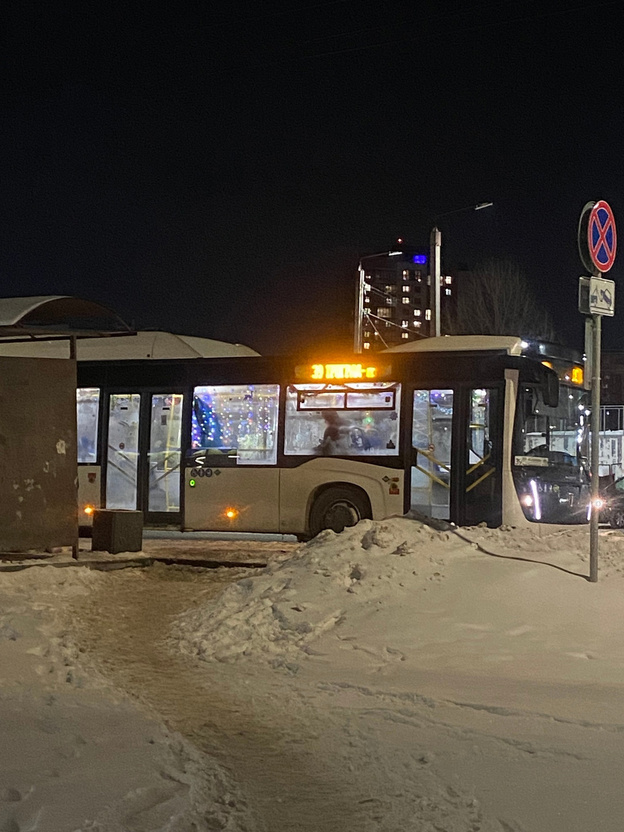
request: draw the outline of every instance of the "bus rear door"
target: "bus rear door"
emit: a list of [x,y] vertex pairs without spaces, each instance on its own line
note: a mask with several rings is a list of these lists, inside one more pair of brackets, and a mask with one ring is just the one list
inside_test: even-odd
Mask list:
[[105,506],[110,509],[137,509],[143,511],[146,525],[180,525],[181,519],[181,444],[184,395],[179,391],[110,392],[108,403],[108,423],[104,459],[105,481]]

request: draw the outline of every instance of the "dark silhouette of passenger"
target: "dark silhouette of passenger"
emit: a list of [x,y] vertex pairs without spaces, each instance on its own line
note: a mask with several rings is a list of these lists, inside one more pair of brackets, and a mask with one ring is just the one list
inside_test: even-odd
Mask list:
[[314,449],[316,453],[324,455],[340,455],[349,453],[350,439],[350,428],[335,410],[326,410],[322,412],[326,423],[326,426],[323,437],[318,446]]

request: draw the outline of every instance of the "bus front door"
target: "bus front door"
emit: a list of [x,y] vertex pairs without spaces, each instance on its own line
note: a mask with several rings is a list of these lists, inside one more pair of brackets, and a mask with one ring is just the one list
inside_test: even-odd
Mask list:
[[460,525],[474,525],[485,522],[490,527],[500,526],[502,519],[501,467],[502,451],[502,432],[500,428],[498,414],[499,390],[474,388],[468,391],[462,412],[464,417],[462,482],[460,488],[459,521]]
[[412,428],[411,509],[426,516],[451,521],[459,525],[474,525],[484,522],[491,526],[501,525],[502,517],[501,473],[502,445],[502,429],[500,423],[499,404],[501,397],[497,389],[466,388],[459,387],[455,389],[422,389],[414,391]]
[[411,495],[410,506],[412,510],[424,515],[441,519],[450,520],[451,467],[454,403],[454,391],[450,389],[422,389],[414,391],[413,406],[412,439]]
[[105,461],[106,470],[105,489],[105,505],[111,509],[137,509],[143,511],[145,525],[179,525],[181,521],[180,483],[181,479],[181,435],[183,394],[179,392],[165,392],[146,391],[139,393],[112,393],[109,397],[108,428]]

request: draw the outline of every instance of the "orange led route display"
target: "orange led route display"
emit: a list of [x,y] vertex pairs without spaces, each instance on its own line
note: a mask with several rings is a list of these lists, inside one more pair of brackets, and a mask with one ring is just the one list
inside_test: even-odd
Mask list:
[[311,365],[310,378],[315,381],[320,380],[352,380],[373,379],[377,378],[377,367],[371,366],[366,366],[357,363],[353,364],[333,364],[315,364]]

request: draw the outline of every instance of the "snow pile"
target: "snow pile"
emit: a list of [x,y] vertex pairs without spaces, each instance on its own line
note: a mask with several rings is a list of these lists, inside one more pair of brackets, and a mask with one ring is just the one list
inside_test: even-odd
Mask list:
[[365,520],[339,534],[327,530],[316,537],[285,563],[270,567],[260,576],[246,578],[229,587],[220,597],[179,616],[172,632],[172,643],[187,653],[207,660],[232,661],[244,657],[265,655],[276,665],[294,660],[304,652],[313,653],[313,643],[333,628],[342,627],[354,614],[373,613],[385,604],[414,603],[414,592],[443,580],[448,560],[474,550],[474,546],[448,530],[436,530],[421,522],[402,518],[383,521]]

